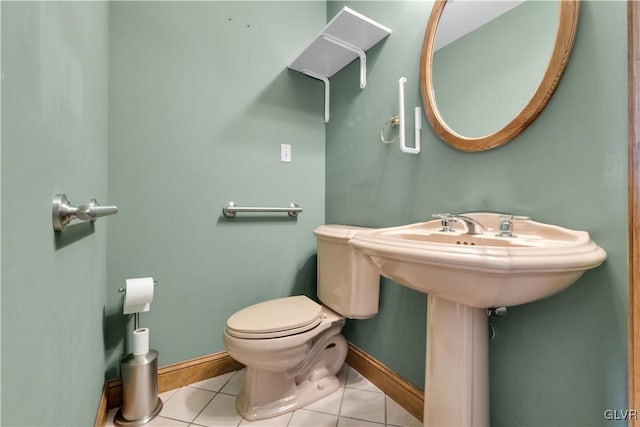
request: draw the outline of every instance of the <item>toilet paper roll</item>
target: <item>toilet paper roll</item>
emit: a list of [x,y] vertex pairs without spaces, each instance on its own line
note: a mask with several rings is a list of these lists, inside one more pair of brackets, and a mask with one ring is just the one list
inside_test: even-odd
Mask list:
[[144,355],[148,353],[149,349],[149,328],[140,328],[133,331],[133,355],[137,356],[138,355]]
[[128,314],[149,311],[151,303],[153,299],[154,285],[154,281],[152,277],[146,277],[144,278],[135,278],[126,280],[123,314]]

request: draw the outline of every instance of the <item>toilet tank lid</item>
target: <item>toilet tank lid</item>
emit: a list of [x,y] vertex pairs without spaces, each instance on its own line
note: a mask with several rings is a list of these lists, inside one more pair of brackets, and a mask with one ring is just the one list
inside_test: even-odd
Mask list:
[[321,225],[314,230],[314,235],[318,238],[322,238],[347,239],[351,239],[358,231],[367,230],[371,230],[371,228],[357,226],[345,225]]
[[227,321],[227,328],[234,332],[261,333],[265,333],[282,331],[290,329],[303,327],[314,322],[322,316],[322,306],[305,296],[302,295],[271,300],[252,305],[241,310],[232,315]]

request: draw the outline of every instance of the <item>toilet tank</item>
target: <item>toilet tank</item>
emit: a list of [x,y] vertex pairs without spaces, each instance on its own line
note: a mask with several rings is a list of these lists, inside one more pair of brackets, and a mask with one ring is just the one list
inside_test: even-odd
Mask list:
[[356,232],[369,229],[361,227],[340,225],[324,225],[313,230],[317,241],[317,295],[322,303],[343,316],[355,319],[363,319],[373,317],[378,311],[380,276],[377,271],[364,255],[358,252],[347,243]]

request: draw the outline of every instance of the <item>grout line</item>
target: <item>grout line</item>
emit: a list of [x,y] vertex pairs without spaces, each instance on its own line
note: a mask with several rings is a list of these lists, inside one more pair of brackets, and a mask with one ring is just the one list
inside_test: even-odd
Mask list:
[[[220,393],[231,396],[237,396],[237,393],[236,395],[228,393],[229,392],[222,392],[222,391],[226,385],[228,385],[231,381],[240,371],[241,370],[236,370],[229,378],[220,388],[218,391],[218,393]],[[247,368],[242,368],[245,369]]]
[[377,421],[374,421],[369,419],[359,418],[351,416],[342,416],[340,417],[354,420],[362,421],[373,424],[386,426],[386,423],[381,423]]
[[218,391],[219,393],[231,380],[240,370],[235,370],[232,375],[230,375],[228,380],[222,385]]
[[167,420],[177,421],[183,423],[190,424],[190,422],[175,418],[161,415],[157,415],[154,419],[160,418],[169,419]]
[[295,410],[291,412],[289,412],[289,417],[287,423],[287,427],[288,427],[291,422],[291,420],[293,417],[294,412],[295,414]]
[[159,396],[159,395],[165,393],[170,392],[168,391],[173,391],[169,397],[165,400],[163,400],[163,404],[167,402],[173,397],[174,397],[181,388],[183,388],[184,387],[179,387],[177,388],[172,390],[168,390],[167,392],[159,393],[158,394],[158,398]]
[[336,421],[336,427],[338,426],[341,415],[344,398],[347,386],[352,369],[351,367],[348,367],[347,374],[345,378],[345,386],[343,389],[342,396],[340,402],[338,413],[338,417]]
[[[374,384],[353,368],[349,366],[349,374],[345,383],[345,388],[350,388],[348,389],[367,391],[373,392],[380,393],[384,394],[385,393],[381,390]],[[361,380],[372,385],[375,389],[376,390],[371,390],[359,387],[355,387],[347,385],[349,384],[348,380],[351,375],[352,370],[355,373],[359,376],[360,380]]]
[[303,410],[320,414],[335,416],[339,416],[339,414],[331,413],[332,412],[327,412],[315,409],[310,409],[306,407],[302,407],[295,410]]
[[[231,375],[229,379],[220,389],[221,390],[238,374],[240,370],[236,370],[233,375]],[[241,416],[236,426],[240,426],[240,425],[244,420],[245,419]],[[236,395],[232,395],[236,400],[237,398],[237,393]],[[236,410],[236,414],[237,413],[237,409],[235,409],[235,404],[234,405],[234,410]],[[228,395],[232,396],[230,394],[225,393],[223,394]],[[238,391],[238,394],[243,390],[241,389],[239,393]],[[246,384],[246,380],[245,378],[245,382]],[[238,415],[240,415],[239,412]]]
[[214,393],[210,400],[206,403],[203,407],[195,416],[189,423],[193,423],[204,410],[213,400],[218,394],[219,393],[213,392]]
[[[201,387],[194,385],[195,383],[185,385],[188,387],[194,388],[200,390],[211,391],[209,392],[219,393],[222,388],[224,388],[238,371],[234,371],[232,375],[230,375],[228,379],[220,386],[218,390],[212,390]],[[206,381],[208,380],[204,380],[202,381],[198,381],[197,383],[201,383],[201,382]],[[218,376],[209,378],[210,379],[218,378],[216,377]],[[227,374],[223,374],[219,376],[226,375]]]
[[384,402],[384,412],[385,418],[384,416],[385,423],[385,427],[388,425],[387,405],[388,401],[388,397],[385,393]]
[[232,397],[237,397],[237,395],[235,394],[231,394],[227,392],[216,392],[216,394],[221,394]]
[[378,425],[383,426],[387,425],[386,424],[360,418],[350,417],[344,416],[341,418],[345,418],[359,421],[363,421],[369,423]]

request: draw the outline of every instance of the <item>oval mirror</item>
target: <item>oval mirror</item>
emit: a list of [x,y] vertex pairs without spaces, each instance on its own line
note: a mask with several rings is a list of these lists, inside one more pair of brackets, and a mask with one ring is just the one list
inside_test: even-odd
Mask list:
[[503,145],[527,128],[540,113],[551,97],[566,67],[575,36],[579,10],[579,0],[536,1],[473,1],[451,2],[436,0],[427,25],[421,53],[421,92],[428,120],[438,136],[450,145],[462,151],[483,151]]

